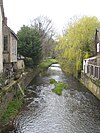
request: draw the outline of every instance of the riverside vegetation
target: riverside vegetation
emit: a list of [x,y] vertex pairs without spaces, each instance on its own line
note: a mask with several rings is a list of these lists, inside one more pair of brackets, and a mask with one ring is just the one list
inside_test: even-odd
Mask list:
[[4,125],[5,124],[6,124],[14,119],[15,117],[18,113],[21,108],[23,103],[24,103],[24,99],[21,95],[19,98],[15,97],[13,99],[9,104],[7,108],[4,112],[2,117],[0,119],[0,124]]
[[[24,98],[20,92],[20,90],[17,94],[17,97],[16,95],[10,103],[9,103],[7,108],[4,112],[1,118],[0,119],[0,125],[4,125],[9,124],[9,122],[13,120],[16,116],[22,107],[22,106],[24,103]],[[57,60],[55,59],[47,59],[43,61],[38,65],[38,67],[37,68],[33,68],[36,72],[37,70],[38,68],[40,72],[48,68],[51,64],[56,63],[57,63]],[[1,90],[0,94],[2,94],[2,96],[6,94],[8,90]],[[24,88],[23,90],[25,90]]]

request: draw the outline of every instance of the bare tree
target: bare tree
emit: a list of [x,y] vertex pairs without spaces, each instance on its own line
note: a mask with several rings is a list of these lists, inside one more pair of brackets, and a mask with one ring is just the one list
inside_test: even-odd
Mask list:
[[51,21],[48,17],[44,16],[40,16],[38,17],[31,22],[31,26],[36,28],[39,32],[41,39],[42,45],[42,49],[43,57],[49,56],[51,54],[49,54],[51,50],[51,45],[53,45],[52,41],[55,34],[53,25],[52,20]]

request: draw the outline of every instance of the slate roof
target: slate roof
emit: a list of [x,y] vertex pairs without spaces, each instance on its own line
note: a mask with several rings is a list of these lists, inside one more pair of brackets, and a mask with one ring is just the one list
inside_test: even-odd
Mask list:
[[17,40],[18,40],[18,38],[14,31],[10,29],[11,28],[7,26],[8,30],[12,33]]

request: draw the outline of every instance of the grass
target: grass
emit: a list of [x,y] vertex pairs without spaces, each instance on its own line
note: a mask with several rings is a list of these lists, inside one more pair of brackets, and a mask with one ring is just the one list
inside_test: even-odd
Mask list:
[[39,67],[43,69],[43,68],[47,68],[54,63],[58,63],[56,59],[48,59],[44,60],[41,64],[40,62]]
[[18,98],[14,98],[9,104],[3,115],[0,119],[0,123],[3,124],[5,124],[14,118],[15,118],[15,117],[18,113],[23,103],[23,98],[17,99]]

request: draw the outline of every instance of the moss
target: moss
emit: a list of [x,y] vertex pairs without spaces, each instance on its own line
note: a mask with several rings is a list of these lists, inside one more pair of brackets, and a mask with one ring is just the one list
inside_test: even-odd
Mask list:
[[50,84],[56,84],[58,82],[54,79],[50,79]]
[[55,85],[54,89],[51,90],[56,93],[58,95],[62,95],[62,92],[65,87],[64,83],[60,82],[56,84]]
[[50,83],[55,85],[55,87],[51,90],[54,92],[58,95],[62,95],[63,90],[69,87],[67,86],[69,85],[62,83],[64,82],[58,82],[54,79],[52,79],[51,78]]

